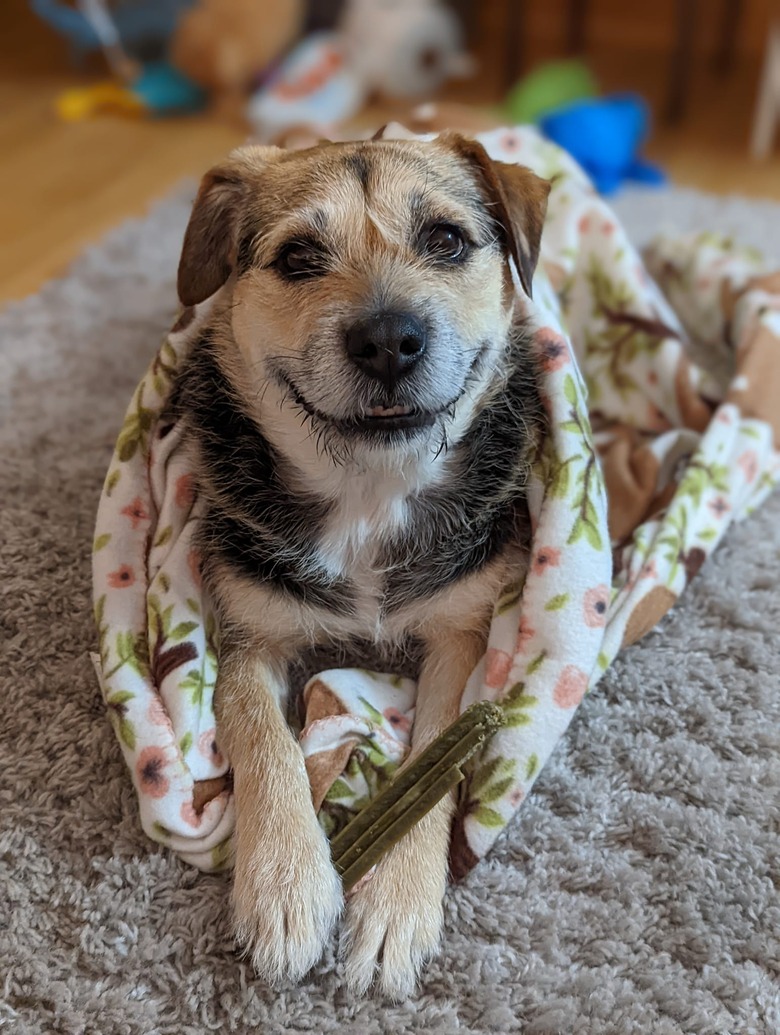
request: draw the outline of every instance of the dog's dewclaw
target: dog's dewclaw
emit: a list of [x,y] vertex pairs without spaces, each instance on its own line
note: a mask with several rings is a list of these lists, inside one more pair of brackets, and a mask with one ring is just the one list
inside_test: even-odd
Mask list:
[[[331,841],[331,852],[335,867],[342,877],[347,890],[405,833],[453,787],[463,778],[461,767],[481,745],[503,725],[504,713],[500,707],[490,702],[478,702],[470,707],[449,727],[409,766],[402,769],[392,782]],[[370,860],[363,866],[363,859]]]

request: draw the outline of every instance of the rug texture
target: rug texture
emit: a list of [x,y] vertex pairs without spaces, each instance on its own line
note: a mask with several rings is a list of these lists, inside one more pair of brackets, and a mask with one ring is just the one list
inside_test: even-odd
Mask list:
[[[658,1035],[778,1035],[780,1019],[780,498],[735,528],[658,630],[622,655],[585,702],[522,810],[486,861],[448,894],[445,943],[413,999],[395,1006],[376,998],[355,1001],[343,990],[334,945],[302,986],[271,993],[233,952],[227,916],[228,876],[199,874],[146,838],[140,827],[136,799],[86,654],[96,643],[90,601],[90,554],[97,498],[128,398],[175,313],[174,272],[192,194],[186,192],[159,205],[145,220],[126,224],[77,262],[68,276],[0,314],[0,654],[3,700],[0,800],[0,1026],[21,1035],[194,1035],[211,1031],[281,1033],[482,1033]],[[687,191],[625,195],[615,207],[639,243],[659,230],[720,229],[760,247],[780,266],[780,205],[715,199]]]

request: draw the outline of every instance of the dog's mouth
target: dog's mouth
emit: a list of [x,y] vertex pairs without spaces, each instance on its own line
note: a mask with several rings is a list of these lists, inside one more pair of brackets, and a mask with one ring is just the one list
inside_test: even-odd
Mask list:
[[376,404],[349,418],[335,417],[323,412],[309,402],[293,382],[284,374],[280,378],[298,406],[312,417],[336,428],[344,435],[377,434],[381,433],[404,432],[409,433],[432,426],[440,415],[453,407],[451,403],[435,411],[427,411],[401,404],[386,405]]
[[435,422],[438,413],[421,411],[408,406],[400,405],[387,406],[377,405],[367,410],[364,414],[349,422],[350,427],[359,432],[394,431],[418,429],[430,426]]

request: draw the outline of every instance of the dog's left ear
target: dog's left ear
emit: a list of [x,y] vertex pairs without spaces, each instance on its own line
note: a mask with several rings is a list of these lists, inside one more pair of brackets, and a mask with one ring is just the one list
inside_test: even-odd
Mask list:
[[521,284],[526,294],[531,298],[533,274],[538,261],[541,238],[551,184],[523,166],[492,160],[479,142],[457,133],[445,133],[439,138],[469,162],[478,175],[490,206],[493,219],[500,232],[504,245],[514,261]]
[[285,152],[275,147],[250,146],[235,150],[224,163],[211,169],[202,179],[185,234],[178,270],[177,288],[181,303],[187,307],[202,302],[213,294],[229,279],[236,262],[241,216],[253,190],[261,189],[262,173],[269,163]]

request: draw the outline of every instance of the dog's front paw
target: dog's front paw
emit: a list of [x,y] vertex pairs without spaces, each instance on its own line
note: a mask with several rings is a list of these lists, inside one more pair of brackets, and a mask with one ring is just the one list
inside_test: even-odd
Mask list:
[[407,845],[402,841],[393,848],[355,891],[348,904],[344,951],[346,959],[346,979],[351,991],[363,995],[378,973],[382,993],[397,1000],[408,997],[414,990],[422,966],[436,951],[440,942],[443,923],[443,899],[446,883],[445,867],[437,865],[427,868],[413,868],[414,853],[407,850]]
[[319,959],[341,911],[342,901],[341,882],[331,862],[328,843],[312,814],[312,822],[285,820],[286,832],[267,830],[253,836],[251,846],[239,841],[236,857],[233,893],[233,905],[236,939],[245,949],[259,975],[272,984],[300,980]]

